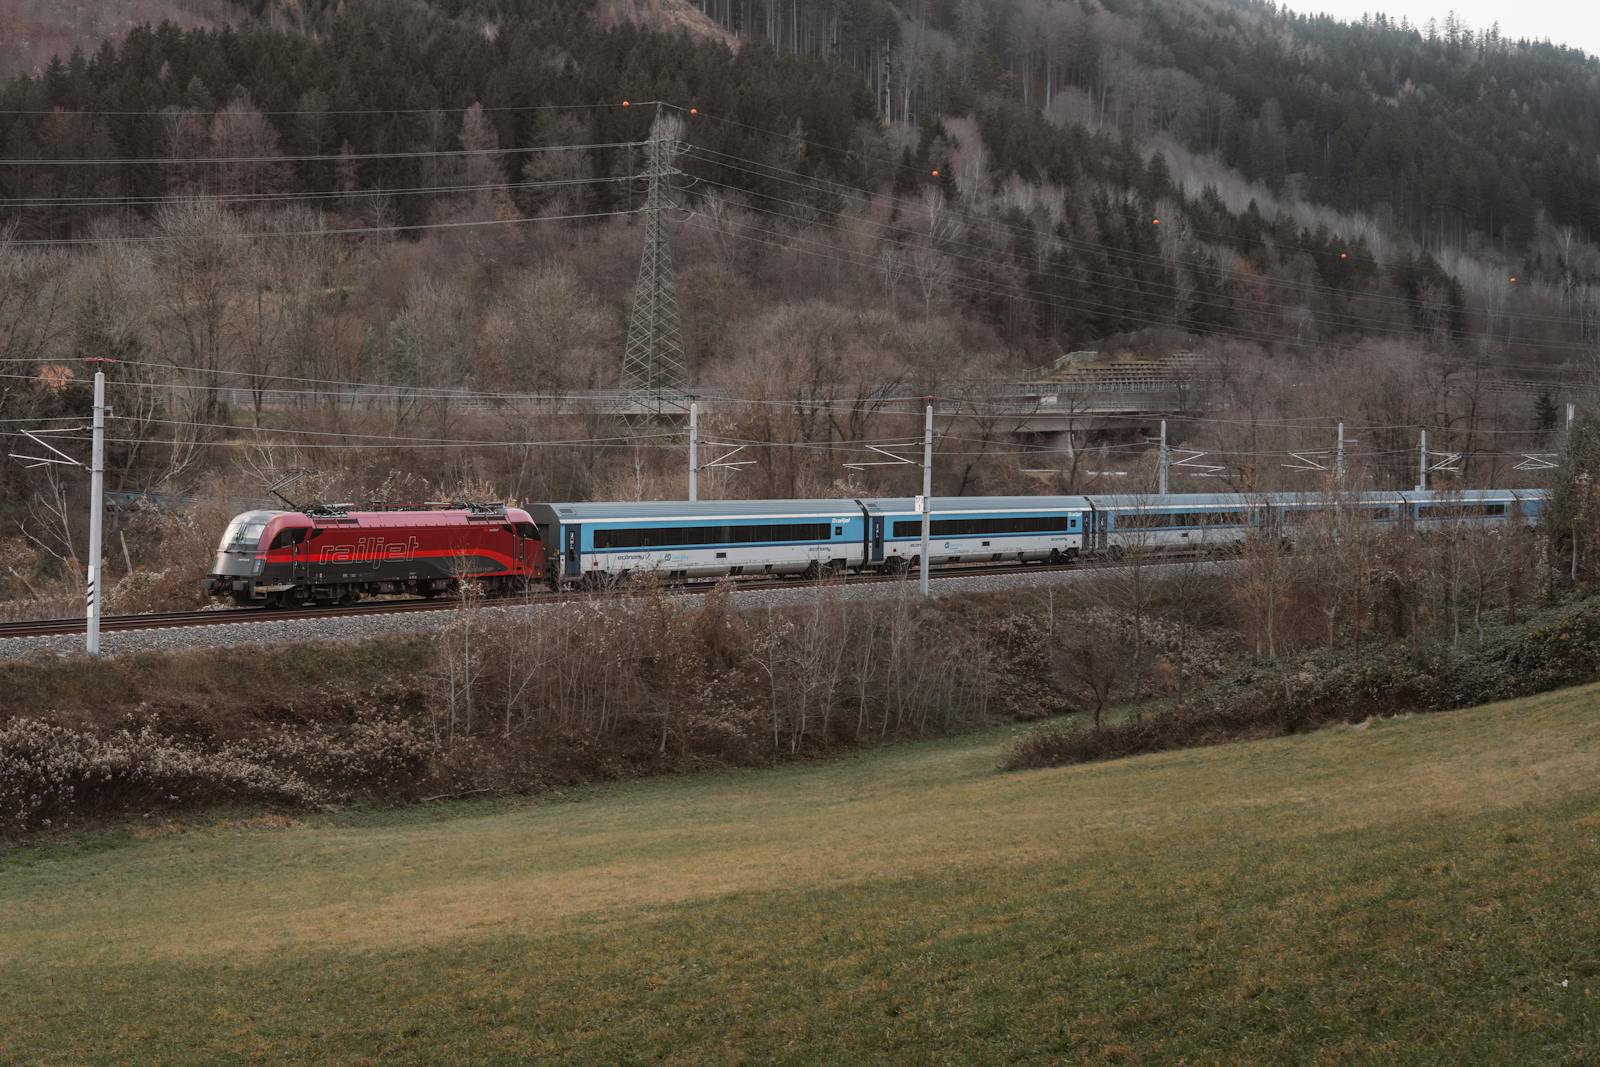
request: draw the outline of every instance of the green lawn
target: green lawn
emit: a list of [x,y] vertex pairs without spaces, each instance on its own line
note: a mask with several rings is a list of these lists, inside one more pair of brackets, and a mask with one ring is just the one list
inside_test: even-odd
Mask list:
[[0,856],[0,1061],[28,1063],[522,1063],[544,1056],[591,1062],[1600,1063],[1600,688],[1446,715],[1062,770],[1000,775],[993,761],[1014,730],[890,749],[822,765],[641,783],[576,793],[577,802],[498,803],[82,839]]

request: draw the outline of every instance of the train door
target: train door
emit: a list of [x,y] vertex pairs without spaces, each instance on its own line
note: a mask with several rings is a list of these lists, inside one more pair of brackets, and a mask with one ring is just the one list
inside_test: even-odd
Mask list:
[[875,515],[871,520],[871,544],[869,562],[874,563],[883,563],[885,558],[884,517]]
[[326,530],[319,528],[314,528],[307,534],[304,544],[306,554],[305,558],[308,571],[312,562],[318,562],[318,569],[310,574],[312,583],[320,584],[327,581],[326,570],[324,563],[325,558],[319,559],[321,546],[315,543],[325,536]]
[[541,544],[536,526],[530,523],[518,523],[515,528],[518,539],[518,556],[521,574],[536,581],[543,578],[537,567],[537,552],[535,546]]
[[292,584],[304,584],[307,580],[309,553],[309,531],[303,528],[287,528],[280,531],[273,539],[268,548],[269,552],[279,550],[287,549],[290,556],[290,569],[289,576]]
[[565,577],[577,578],[582,576],[580,543],[581,524],[561,526],[563,540],[562,545]]
[[1109,514],[1091,506],[1091,510],[1083,516],[1085,527],[1085,545],[1091,553],[1100,553],[1106,551],[1108,544],[1107,530]]

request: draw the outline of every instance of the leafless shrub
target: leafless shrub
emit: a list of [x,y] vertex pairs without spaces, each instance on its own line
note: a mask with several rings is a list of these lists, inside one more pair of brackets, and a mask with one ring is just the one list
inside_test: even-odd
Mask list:
[[210,751],[160,734],[149,726],[98,736],[31,719],[14,719],[0,725],[0,832],[9,834],[98,815],[195,805],[202,802],[245,801],[305,806],[319,804],[322,795],[297,774],[236,751]]
[[1022,622],[962,608],[924,605],[908,594],[885,603],[846,603],[821,584],[806,605],[737,613],[721,591],[687,602],[658,587],[593,597],[536,615],[493,620],[477,608],[465,608],[438,644],[440,660],[434,673],[448,689],[435,713],[445,718],[434,734],[446,750],[470,736],[527,744],[584,737],[656,760],[781,758],[849,743],[962,729],[1005,715],[1034,714],[1043,698],[1044,636]]
[[1091,712],[1095,728],[1101,726],[1103,710],[1126,675],[1132,672],[1133,651],[1118,628],[1105,626],[1091,616],[1082,620],[1082,625],[1073,627],[1052,651],[1051,666],[1059,684],[1079,707]]
[[200,586],[201,579],[212,569],[217,541],[236,509],[224,485],[195,493],[180,507],[150,505],[133,510],[107,546],[111,581],[107,594],[107,610],[117,614],[185,610],[201,606],[206,602]]

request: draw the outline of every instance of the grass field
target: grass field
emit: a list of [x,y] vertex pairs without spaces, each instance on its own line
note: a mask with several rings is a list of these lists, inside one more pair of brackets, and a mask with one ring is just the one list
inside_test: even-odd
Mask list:
[[1591,688],[1448,715],[1061,770],[1000,775],[991,768],[1013,730],[879,751],[825,764],[630,784],[549,800],[203,826],[53,843],[0,856],[0,1062],[518,1064],[544,1056],[594,1062],[1600,1063],[1600,689]]

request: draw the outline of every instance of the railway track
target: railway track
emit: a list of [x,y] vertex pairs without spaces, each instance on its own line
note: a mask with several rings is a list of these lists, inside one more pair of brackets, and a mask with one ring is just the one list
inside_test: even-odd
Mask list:
[[[449,598],[376,601],[363,604],[285,609],[241,608],[102,617],[101,633],[126,631],[317,620],[455,610],[460,602]],[[984,564],[937,569],[929,575],[934,581],[981,576],[1092,570],[1120,565],[1109,561],[1054,564],[1044,563],[1017,565]],[[0,640],[84,634],[87,624],[84,618],[0,622]],[[585,591],[532,593],[525,597],[499,597],[485,602],[494,606],[543,605],[579,601],[599,596],[643,596],[649,591],[641,588],[617,588],[598,593]],[[864,585],[916,581],[916,571],[898,575],[862,574],[829,580],[837,585]],[[809,582],[799,577],[735,583],[738,592],[804,588]],[[666,590],[675,595],[698,595],[717,588],[718,582],[706,581],[668,586]]]

